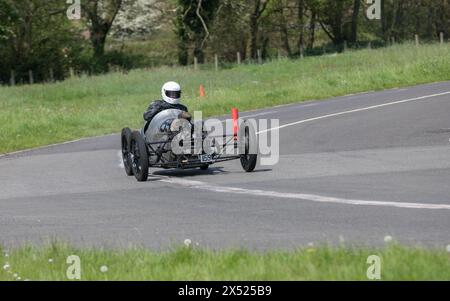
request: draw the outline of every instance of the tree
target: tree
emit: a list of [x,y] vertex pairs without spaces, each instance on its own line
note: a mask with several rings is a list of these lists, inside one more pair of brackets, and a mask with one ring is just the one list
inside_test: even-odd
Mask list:
[[317,0],[311,0],[313,1],[308,1],[307,5],[308,5],[311,16],[310,17],[309,28],[309,32],[308,37],[309,35],[308,43],[308,47],[307,45],[308,50],[312,50],[314,46],[316,29],[317,17],[318,13],[314,2]]
[[134,1],[128,1],[123,4],[116,17],[111,29],[112,35],[115,37],[124,39],[131,37],[143,37],[150,34],[161,27],[160,23],[172,20],[174,16],[171,12],[173,8],[172,3],[162,0],[136,0]]
[[260,47],[259,32],[260,26],[260,22],[263,15],[267,8],[267,7],[271,0],[253,0],[253,7],[252,12],[250,16],[249,26],[250,40],[250,54],[253,59],[257,59],[257,52]]
[[101,62],[105,49],[106,38],[119,11],[126,0],[84,0],[82,3],[82,7],[87,16],[89,23],[90,38],[94,52],[94,58]]
[[382,21],[380,37],[387,41],[392,37],[399,41],[412,39],[415,34],[420,35],[422,39],[436,40],[439,36],[440,32],[444,32],[446,35],[450,34],[450,4],[449,0],[411,0],[407,1],[403,0],[398,0],[390,1],[382,0]]
[[210,50],[218,54],[225,59],[229,61],[235,61],[237,52],[241,54],[241,59],[247,59],[248,30],[247,32],[248,25],[249,7],[246,0],[222,0],[210,29],[211,36],[209,44],[210,46]]
[[354,0],[352,16],[351,25],[351,32],[349,40],[349,42],[354,43],[356,43],[357,39],[358,27],[359,16],[361,4],[361,0]]
[[344,41],[349,39],[345,34],[344,28],[346,25],[346,10],[349,6],[350,2],[349,0],[327,0],[319,2],[319,21],[321,26],[323,30],[328,36],[333,43],[333,44],[337,46],[342,45]]
[[65,3],[59,2],[48,3],[38,0],[0,0],[0,58],[0,80],[6,83],[9,79],[11,70],[15,71],[18,81],[28,81],[28,71],[33,70],[35,81],[41,81],[49,77],[49,68],[53,70],[55,79],[63,78],[75,56],[82,52],[82,44],[79,37],[67,18],[62,12],[66,10]]
[[176,32],[179,38],[179,61],[182,65],[187,64],[188,58],[188,50],[192,43],[193,45],[193,56],[197,58],[200,63],[204,63],[204,50],[206,43],[210,36],[210,27],[215,17],[220,4],[220,0],[178,0],[178,7],[176,23]]
[[13,28],[14,20],[16,17],[14,13],[13,15],[13,9],[11,3],[8,2],[3,0],[0,0],[0,41],[5,40],[7,40],[12,34],[13,36]]
[[298,12],[298,24],[299,30],[297,46],[298,48],[298,53],[302,55],[304,51],[305,47],[305,35],[304,37],[305,31],[305,20],[306,4],[305,0],[297,0]]
[[269,18],[274,21],[268,26],[279,31],[280,35],[280,42],[282,47],[289,57],[293,55],[290,43],[290,39],[291,35],[289,29],[292,25],[290,13],[294,12],[296,10],[292,10],[290,6],[292,1],[286,0],[273,0],[267,11],[267,15],[273,15],[273,18]]

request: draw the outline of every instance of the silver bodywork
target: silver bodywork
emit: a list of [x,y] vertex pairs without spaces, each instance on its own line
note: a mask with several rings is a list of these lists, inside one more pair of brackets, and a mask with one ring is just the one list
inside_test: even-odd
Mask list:
[[176,109],[168,109],[161,112],[154,116],[145,134],[146,140],[147,142],[151,143],[153,142],[164,141],[168,139],[167,133],[161,131],[161,126],[168,120],[174,120],[178,118],[178,117],[183,111]]
[[[176,109],[168,109],[161,112],[154,116],[148,127],[147,131],[145,132],[145,136],[147,143],[155,143],[169,140],[169,136],[167,131],[162,131],[161,129],[163,125],[167,122],[171,123],[173,120],[177,119],[179,115],[184,111]],[[171,143],[163,143],[158,145],[154,145],[155,149],[161,148],[165,151],[162,155],[163,159],[167,161],[175,160],[175,157],[170,150],[171,150]],[[150,155],[149,160],[150,164],[154,164],[158,162],[158,157],[155,155]]]

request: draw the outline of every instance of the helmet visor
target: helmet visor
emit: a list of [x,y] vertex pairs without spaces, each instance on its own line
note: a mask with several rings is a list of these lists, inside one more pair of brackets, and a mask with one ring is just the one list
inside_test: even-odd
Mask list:
[[166,96],[173,99],[179,99],[181,96],[181,91],[165,91]]

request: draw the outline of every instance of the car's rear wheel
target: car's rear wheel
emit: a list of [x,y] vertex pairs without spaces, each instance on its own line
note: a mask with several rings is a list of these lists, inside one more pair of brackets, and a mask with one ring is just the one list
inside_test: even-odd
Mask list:
[[140,132],[135,131],[131,133],[130,145],[130,149],[132,166],[132,170],[136,179],[140,182],[144,182],[148,180],[149,166],[149,159],[146,145],[144,140]]
[[121,136],[122,156],[123,163],[125,171],[128,176],[133,176],[132,164],[131,157],[130,149],[131,137],[132,131],[128,128],[124,128],[122,131]]
[[242,154],[240,159],[242,168],[247,172],[251,172],[255,169],[257,162],[257,154],[251,153],[252,148],[252,144],[257,143],[256,140],[256,133],[251,125],[252,124],[244,124],[244,135],[242,143],[244,143],[244,154]]

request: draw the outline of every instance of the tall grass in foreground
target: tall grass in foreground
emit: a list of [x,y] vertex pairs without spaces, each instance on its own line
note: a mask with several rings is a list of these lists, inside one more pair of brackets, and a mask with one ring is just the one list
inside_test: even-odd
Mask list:
[[[136,70],[126,74],[116,73],[100,76],[75,78],[60,83],[0,88],[0,153],[49,144],[82,137],[119,132],[123,126],[139,127],[142,123],[142,114],[151,100],[160,98],[160,87],[167,80],[178,80],[184,88],[184,102],[191,110],[202,110],[205,116],[228,113],[232,106],[245,110],[267,107],[313,99],[319,99],[351,93],[446,80],[450,80],[450,45],[423,45],[418,48],[409,43],[384,49],[352,51],[340,54],[306,58],[302,60],[291,61],[286,59],[267,63],[263,65],[242,65],[220,71],[208,70],[195,71],[188,67],[170,68],[166,67],[150,70]],[[205,85],[207,96],[201,99],[197,96],[199,84]]]
[[15,280],[19,277],[23,280],[67,280],[66,271],[69,266],[66,262],[68,255],[78,255],[81,262],[81,280],[367,280],[367,257],[374,254],[381,258],[381,280],[450,280],[450,254],[444,251],[404,247],[393,244],[380,249],[313,247],[291,251],[250,252],[243,250],[211,251],[181,247],[168,252],[156,252],[140,249],[117,251],[102,249],[77,249],[62,245],[55,245],[46,248],[32,247],[24,247],[0,255],[1,265],[7,267],[0,270],[0,280]]

